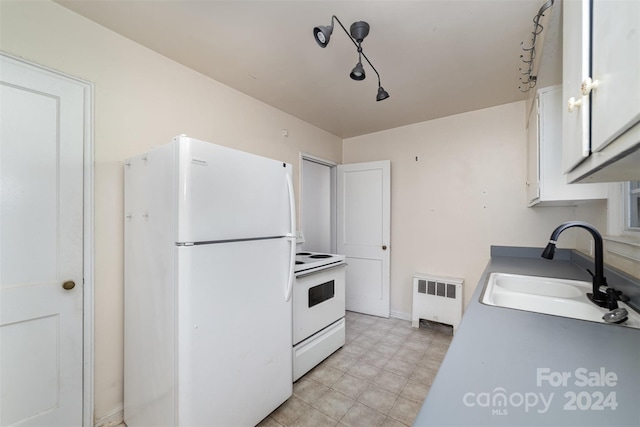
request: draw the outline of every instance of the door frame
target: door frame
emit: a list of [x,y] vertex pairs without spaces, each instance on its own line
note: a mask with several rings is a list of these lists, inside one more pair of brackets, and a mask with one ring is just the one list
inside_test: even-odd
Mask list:
[[82,417],[84,426],[93,426],[94,398],[94,252],[94,149],[94,84],[43,65],[0,51],[1,55],[28,66],[76,83],[84,87],[84,113],[83,180],[83,338],[83,374],[83,413]]
[[330,241],[331,253],[337,253],[337,168],[338,164],[332,161],[304,152],[300,152],[299,165],[300,174],[299,175],[299,217],[297,222],[300,232],[303,226],[302,215],[303,212],[302,203],[303,192],[302,194],[304,176],[303,172],[304,166],[304,161],[310,161],[330,168],[330,184],[331,188],[330,213]]

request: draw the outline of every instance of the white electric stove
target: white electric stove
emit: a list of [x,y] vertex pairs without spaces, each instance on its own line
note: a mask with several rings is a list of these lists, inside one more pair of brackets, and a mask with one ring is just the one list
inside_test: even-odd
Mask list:
[[311,252],[298,252],[296,256],[295,274],[296,278],[293,291],[293,380],[295,381],[345,344],[345,270],[346,264],[344,255],[330,254]]

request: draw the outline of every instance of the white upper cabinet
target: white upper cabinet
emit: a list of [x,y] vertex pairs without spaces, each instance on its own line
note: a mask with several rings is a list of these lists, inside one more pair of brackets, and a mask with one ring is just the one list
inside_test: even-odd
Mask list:
[[563,91],[559,85],[537,90],[536,101],[529,117],[528,136],[528,171],[527,190],[529,206],[569,206],[576,205],[583,201],[607,198],[608,185],[604,183],[578,184],[567,184],[562,168],[562,125]]
[[563,89],[562,93],[565,105],[562,114],[562,132],[563,140],[562,163],[564,172],[569,172],[590,155],[589,126],[590,119],[589,106],[590,98],[581,94],[581,84],[590,74],[590,0],[564,0],[563,5]]
[[539,200],[540,192],[539,182],[540,178],[539,168],[540,164],[539,151],[539,137],[538,108],[539,98],[540,97],[536,96],[533,107],[530,112],[527,122],[527,179],[526,183],[527,197],[527,202],[530,206]]
[[[592,79],[596,86],[591,92],[592,100],[592,151],[599,151],[632,126],[640,121],[640,1],[635,0],[613,1],[604,1],[600,0],[593,3],[593,27],[594,41],[592,55]],[[585,92],[589,88],[585,85]]]
[[563,102],[563,168],[570,182],[626,181],[640,179],[640,0],[564,0],[563,5]]

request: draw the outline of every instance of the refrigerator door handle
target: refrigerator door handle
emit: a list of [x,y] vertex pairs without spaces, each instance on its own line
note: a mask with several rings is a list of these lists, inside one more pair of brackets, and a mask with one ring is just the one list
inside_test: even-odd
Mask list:
[[296,241],[295,237],[287,237],[287,240],[291,243],[290,263],[289,276],[287,286],[285,293],[285,301],[290,301],[292,294],[293,285],[294,277],[295,257],[296,249]]
[[290,222],[291,228],[290,233],[288,233],[286,237],[289,241],[291,245],[289,273],[289,277],[285,294],[285,301],[290,301],[292,294],[294,275],[296,248],[296,231],[295,222],[296,216],[294,191],[292,178],[290,174],[286,172],[286,179],[289,197],[290,209]]
[[296,219],[295,198],[292,177],[287,171],[286,175],[286,179],[289,198],[290,212],[290,232],[287,237],[296,237],[296,225],[295,227]]

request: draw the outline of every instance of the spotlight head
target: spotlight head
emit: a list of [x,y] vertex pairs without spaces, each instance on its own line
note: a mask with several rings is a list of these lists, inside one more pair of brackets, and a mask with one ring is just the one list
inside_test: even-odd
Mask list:
[[333,29],[333,25],[329,26],[319,26],[314,28],[313,32],[314,38],[320,47],[324,48],[328,45]]
[[360,44],[368,34],[370,28],[368,23],[363,21],[357,21],[352,24],[350,28],[350,33],[353,38]]
[[365,79],[366,75],[363,67],[361,62],[359,61],[353,69],[350,74],[350,77],[354,80],[360,81]]
[[378,91],[376,98],[376,101],[381,101],[386,99],[389,98],[389,94],[381,87],[380,88],[379,86]]

